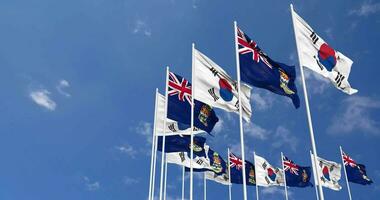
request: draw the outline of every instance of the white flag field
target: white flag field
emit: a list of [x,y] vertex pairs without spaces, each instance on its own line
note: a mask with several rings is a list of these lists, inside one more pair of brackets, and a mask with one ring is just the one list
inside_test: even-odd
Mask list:
[[255,155],[254,158],[255,162],[256,182],[257,185],[266,187],[271,186],[284,186],[284,174],[282,170],[282,169],[274,167],[270,164],[269,164],[265,158]]
[[[178,122],[174,121],[165,117],[165,98],[162,94],[157,93],[156,117],[156,135],[158,136],[162,136],[165,131],[166,135],[166,136],[173,135],[190,135],[191,133],[191,128],[184,129],[180,129]],[[203,133],[204,131],[201,130],[195,127],[194,126],[194,130],[193,134]],[[166,118],[166,127],[164,132],[164,122],[165,118]]]
[[[317,168],[318,169],[314,170],[313,169],[314,177],[316,177],[321,181],[319,181],[323,187],[326,187],[333,190],[338,191],[342,189],[343,188],[339,185],[339,181],[341,178],[341,165],[335,162],[326,160],[319,157],[317,157],[317,162],[318,162],[316,166]],[[312,166],[315,167],[314,163],[313,154],[311,154]],[[314,173],[318,173],[319,177]]]
[[228,174],[224,173],[224,174],[219,175],[214,172],[210,171],[206,171],[205,173],[204,171],[206,178],[206,179],[211,180],[224,185],[230,185],[229,181],[229,177]]
[[204,157],[194,156],[193,160],[191,161],[190,156],[189,157],[188,152],[175,152],[171,153],[166,153],[168,163],[176,164],[190,168],[190,166],[191,162],[192,162],[192,167],[196,169],[201,169],[210,168],[210,162],[206,159],[208,158]]
[[[211,106],[226,110],[226,111],[239,113],[238,89],[237,82],[230,77],[223,69],[210,59],[199,51],[194,48],[194,65],[196,73],[193,81],[194,81],[193,85],[196,85],[193,92],[194,98]],[[243,117],[247,122],[250,119],[252,112],[250,103],[251,87],[245,84],[241,84],[241,91],[242,111]]]
[[344,92],[351,95],[359,91],[350,87],[348,80],[353,62],[352,60],[344,55],[340,52],[333,49],[300,17],[297,13],[293,11],[292,15],[298,51],[299,53],[300,65],[308,68],[328,79],[333,83],[335,87]]

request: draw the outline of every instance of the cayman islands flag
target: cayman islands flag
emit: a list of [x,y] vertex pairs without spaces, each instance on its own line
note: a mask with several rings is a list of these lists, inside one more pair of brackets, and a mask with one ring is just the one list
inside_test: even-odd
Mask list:
[[255,155],[254,160],[255,160],[256,178],[257,182],[256,182],[258,186],[262,186],[266,187],[271,186],[284,186],[284,175],[282,169],[273,166],[267,162],[267,160],[262,157]]
[[[229,156],[229,160],[231,179],[231,183],[238,184],[243,184],[243,175],[242,170],[243,164],[243,160],[232,153],[231,152]],[[246,177],[245,175],[247,185],[256,185],[256,176],[255,169],[254,165],[250,162],[249,161],[245,161],[245,167]]]
[[348,80],[353,62],[352,60],[333,48],[322,39],[296,12],[292,10],[293,21],[294,25],[294,29],[296,37],[296,41],[298,45],[298,50],[300,58],[300,64],[306,67],[328,79],[332,82],[335,87],[344,92],[350,95],[356,93],[358,90],[351,88]]
[[291,160],[284,156],[283,159],[284,172],[286,177],[286,185],[290,187],[301,187],[314,186],[310,182],[311,175],[312,171],[311,167],[303,167],[298,165]]
[[240,67],[241,80],[253,86],[266,89],[274,93],[281,95],[286,96],[291,98],[294,105],[297,109],[300,105],[300,101],[297,93],[297,89],[295,84],[296,74],[295,67],[280,63],[273,60],[259,48],[255,41],[251,40],[241,29],[237,28],[237,37]]
[[[191,83],[182,77],[171,72],[169,72],[168,89],[168,99],[167,118],[171,119],[187,125],[191,124],[191,96],[192,94]],[[194,126],[209,133],[211,132],[215,125],[219,120],[214,111],[212,107],[204,103],[194,99]]]
[[[317,157],[317,169],[312,172],[316,173],[318,172],[318,177],[315,173],[313,177],[317,177],[319,179],[322,186],[337,191],[341,190],[343,188],[339,185],[339,181],[341,178],[341,165],[335,162],[326,160],[319,157]],[[311,159],[314,167],[314,163],[313,154],[311,154]]]
[[[239,113],[239,109],[238,86],[237,81],[233,80],[224,70],[209,58],[205,55],[196,49],[194,49],[194,66],[196,73],[193,84],[196,85],[194,92],[194,98],[211,106],[226,110],[226,111]],[[243,118],[247,121],[249,121],[252,112],[250,103],[251,87],[245,84],[241,84],[241,92],[242,110]]]
[[342,156],[347,175],[348,181],[354,183],[365,185],[373,183],[373,181],[367,176],[366,169],[365,165],[356,163],[350,156],[342,151]]
[[[169,119],[165,116],[165,98],[162,94],[158,93],[156,95],[157,101],[156,110],[155,108],[156,116],[156,120],[157,120],[155,125],[156,131],[156,135],[159,136],[163,136],[165,132],[166,137],[167,136],[172,135],[189,135],[191,134],[191,130],[189,125],[183,124],[173,120]],[[194,126],[193,134],[203,133],[204,131],[201,130],[195,127]],[[166,120],[166,126],[164,129],[164,120]]]

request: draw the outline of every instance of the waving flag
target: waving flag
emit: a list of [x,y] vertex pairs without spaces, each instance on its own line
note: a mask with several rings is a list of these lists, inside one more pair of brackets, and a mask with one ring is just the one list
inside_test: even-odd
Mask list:
[[[319,157],[317,157],[317,167],[316,171],[318,171],[319,177],[314,174],[314,177],[316,177],[320,179],[320,181],[321,185],[330,189],[337,191],[341,190],[343,188],[339,185],[339,181],[341,177],[341,165],[335,162],[326,160]],[[313,154],[311,154],[312,165],[314,166],[314,163]],[[315,170],[314,173],[316,173]]]
[[[219,175],[225,174],[227,170],[227,165],[223,158],[216,152],[210,148],[206,143],[204,146],[204,149],[205,155],[208,161],[208,167],[207,167],[200,169],[196,169],[193,171],[202,172],[207,171],[211,171],[216,174]],[[195,154],[200,155],[199,153],[194,152]],[[189,171],[189,169],[185,169],[188,171]]]
[[300,105],[300,101],[297,93],[297,89],[295,84],[296,74],[295,67],[286,65],[282,63],[276,62],[270,58],[259,48],[257,44],[246,35],[241,29],[237,28],[237,34],[238,48],[240,64],[240,68],[241,80],[253,86],[266,89],[272,92],[280,95],[287,96],[291,98],[294,105],[297,109]]
[[296,12],[292,11],[294,29],[298,46],[298,50],[300,57],[300,64],[310,69],[328,79],[333,83],[335,87],[344,92],[351,95],[357,92],[357,90],[352,88],[349,83],[348,80],[353,62],[352,60],[341,53],[335,50],[328,44],[305,22]]
[[[184,136],[174,135],[172,136],[166,136],[165,139],[165,151],[166,153],[175,152],[190,152],[191,138],[190,136]],[[194,136],[193,138],[194,150],[194,154],[200,156],[205,156],[204,143],[205,145],[206,138],[199,136]],[[162,151],[163,136],[158,136],[157,139],[157,147],[158,151]]]
[[209,163],[206,157],[204,156],[200,156],[194,155],[194,157],[192,161],[189,154],[189,152],[173,152],[171,153],[166,153],[167,161],[169,163],[175,164],[183,166],[188,167],[190,168],[191,162],[193,167],[193,168],[198,169],[208,168],[209,167]]
[[[209,105],[226,110],[226,111],[239,113],[239,109],[238,86],[237,82],[230,77],[224,70],[209,58],[198,50],[194,49],[194,66],[196,73],[194,79],[194,83],[196,86],[194,94],[194,98]],[[242,108],[243,118],[247,121],[249,121],[251,116],[250,93],[251,87],[242,83],[241,88],[241,94]]]
[[342,156],[347,175],[348,181],[351,182],[363,185],[365,185],[373,183],[373,182],[367,175],[365,165],[356,163],[350,156],[343,152],[342,151]]
[[[186,125],[170,119],[166,118],[165,115],[165,97],[157,92],[158,97],[157,100],[156,117],[157,115],[156,128],[156,135],[161,137],[164,133],[168,136],[169,135],[190,135],[191,133],[190,129],[191,130],[189,125]],[[202,133],[205,132],[195,127],[193,133],[195,134]],[[166,119],[166,127],[164,132],[164,123],[165,117]]]
[[[234,153],[230,153],[229,158],[230,165],[231,183],[238,184],[243,184],[243,180],[242,171],[243,163],[242,159],[241,159],[233,154]],[[246,184],[249,185],[255,185],[256,183],[256,179],[255,168],[253,164],[251,162],[245,161],[246,180]]]
[[[168,93],[168,108],[167,117],[178,122],[189,125],[191,122],[191,97],[192,93],[191,88],[191,84],[187,80],[182,77],[171,72],[169,72]],[[216,115],[214,111],[210,106],[199,101],[194,99],[194,126],[209,133],[210,133],[215,125],[218,121],[218,117]]]
[[312,171],[311,167],[303,167],[296,164],[285,156],[283,158],[283,162],[286,179],[286,185],[290,187],[302,187],[313,186],[311,182],[310,184],[310,179]]
[[266,187],[271,186],[284,186],[284,178],[283,171],[279,168],[274,167],[266,161],[266,159],[262,157],[255,155],[254,159],[255,159],[256,172],[257,184],[258,186],[262,186]]

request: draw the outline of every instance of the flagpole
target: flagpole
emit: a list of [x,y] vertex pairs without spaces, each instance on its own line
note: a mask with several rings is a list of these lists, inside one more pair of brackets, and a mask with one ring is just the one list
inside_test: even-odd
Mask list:
[[[302,58],[299,50],[299,46],[297,40],[295,25],[294,20],[294,13],[293,6],[294,5],[290,4],[292,19],[294,34],[297,50],[299,62],[299,65],[301,73],[301,77],[303,85],[303,88],[305,103],[309,129],[311,141],[312,146],[314,163],[314,164],[316,168],[317,160],[317,153],[315,141],[314,136],[313,128],[310,110],[309,105],[308,96],[306,86],[303,69]],[[321,200],[324,200],[323,190],[319,178],[317,179],[318,185],[319,195]],[[319,173],[317,169],[316,172],[317,177],[319,177],[318,173]]]
[[167,156],[165,156],[165,169],[164,184],[164,192],[163,197],[164,195],[163,199],[166,200],[166,193],[167,189],[166,191],[167,187],[167,169],[168,165],[167,160]]
[[166,69],[166,74],[165,91],[165,109],[164,116],[165,116],[163,124],[164,130],[164,132],[162,138],[162,144],[161,161],[161,168],[160,185],[160,191],[159,200],[162,200],[163,189],[164,173],[164,169],[165,153],[165,141],[166,133],[165,135],[166,123],[167,114],[168,96],[168,84],[169,66],[167,66]]
[[206,186],[207,182],[206,177],[206,172],[202,173],[204,174],[204,200],[208,199],[207,198],[207,184]]
[[[314,183],[315,187],[314,185],[316,195],[316,199],[319,200],[318,190],[317,187],[318,187],[317,180],[318,178],[316,176],[316,169],[314,169],[314,165],[312,165],[313,175],[314,179]],[[312,153],[310,149],[309,154],[310,152],[310,157],[311,161],[313,160]]]
[[[256,189],[256,200],[259,200],[259,195],[258,188],[259,190],[258,186],[257,181],[256,171],[257,173],[256,169],[256,165],[254,165],[255,171],[255,177],[256,183],[255,181]],[[255,162],[256,157],[255,159],[256,156],[255,151],[254,152],[254,164]]]
[[155,183],[156,171],[157,155],[157,148],[158,150],[157,143],[157,136],[155,133],[154,142],[154,149],[155,147],[154,154],[153,170],[152,184],[152,188],[151,199],[152,200],[154,199],[155,187]]
[[283,157],[283,152],[281,152],[281,158],[282,166],[283,170],[284,180],[285,194],[286,200],[288,200],[287,184],[286,181],[286,174],[283,160],[284,156]]
[[233,199],[232,198],[232,194],[231,187],[232,187],[231,182],[231,175],[230,160],[230,151],[228,147],[227,151],[228,149],[228,156],[227,154],[228,160],[228,165],[229,179],[229,186],[228,184],[229,190],[229,200]]
[[193,136],[194,124],[194,94],[195,90],[194,88],[195,84],[194,79],[195,75],[194,60],[194,53],[195,45],[196,44],[192,43],[192,84],[191,93],[192,91],[191,100],[191,137],[190,160],[191,160],[190,165],[190,200],[193,200],[193,165],[192,163],[194,154],[193,156],[193,140],[194,134]]
[[246,179],[245,166],[245,156],[244,139],[243,130],[242,113],[241,94],[241,89],[240,84],[241,86],[240,79],[240,65],[238,49],[237,36],[237,23],[238,22],[234,21],[235,44],[236,64],[237,72],[238,92],[239,104],[239,119],[240,133],[241,151],[243,163],[242,162],[243,184],[243,188],[244,200],[247,200]]
[[349,184],[346,170],[345,163],[344,165],[343,153],[342,147],[340,145],[340,151],[342,163],[344,170],[346,181],[348,191],[349,197],[350,200],[352,200],[352,198]]
[[149,195],[148,199],[152,200],[152,190],[154,190],[152,183],[153,183],[153,175],[154,177],[153,168],[153,162],[155,162],[154,157],[155,143],[156,127],[157,109],[157,104],[158,88],[156,88],[155,95],[155,106],[153,127],[152,138],[152,142],[151,159],[150,176],[149,191]]
[[184,185],[185,179],[184,181],[185,177],[185,166],[182,166],[182,200],[184,200]]

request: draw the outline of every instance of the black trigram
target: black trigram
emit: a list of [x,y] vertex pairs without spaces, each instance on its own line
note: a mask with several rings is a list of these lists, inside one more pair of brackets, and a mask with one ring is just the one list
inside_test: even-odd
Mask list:
[[215,77],[218,73],[218,72],[215,68],[211,67],[210,70],[214,75]]
[[337,85],[340,89],[341,84],[345,78],[345,76],[338,72],[338,74],[335,79]]
[[215,89],[214,88],[210,88],[208,91],[210,95],[211,95],[214,100],[215,101],[216,101],[220,98],[215,94]]
[[319,39],[319,37],[314,33],[316,32],[312,32],[310,36],[310,37],[312,40],[315,45],[316,43]]
[[237,110],[239,111],[239,101],[236,101],[235,105],[234,105]]
[[168,125],[169,130],[171,130],[173,132],[177,132],[176,128],[175,127],[173,122],[172,124]]
[[203,164],[203,160],[200,160],[200,159],[196,161],[197,164],[202,165]]
[[179,155],[182,163],[183,162],[185,161],[185,157],[184,152],[180,152]]

